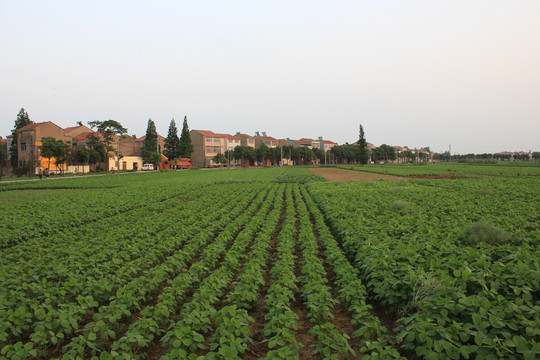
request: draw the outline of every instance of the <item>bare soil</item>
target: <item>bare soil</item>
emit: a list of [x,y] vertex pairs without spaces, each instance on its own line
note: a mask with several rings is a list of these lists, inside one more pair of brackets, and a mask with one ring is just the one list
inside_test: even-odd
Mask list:
[[307,168],[312,173],[323,177],[329,181],[365,181],[388,180],[395,180],[402,179],[402,177],[373,173],[364,172],[351,170],[347,170],[338,168]]

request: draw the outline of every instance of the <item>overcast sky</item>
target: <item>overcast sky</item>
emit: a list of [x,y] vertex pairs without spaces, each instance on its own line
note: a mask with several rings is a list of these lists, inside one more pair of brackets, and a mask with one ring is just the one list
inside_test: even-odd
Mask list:
[[128,128],[130,135],[144,136],[149,117],[153,119],[160,134],[166,137],[170,119],[175,118],[180,133],[183,117],[187,115],[190,128],[226,133],[265,131],[275,138],[323,137],[340,143],[357,141],[359,123],[364,126],[367,141],[376,144],[404,145],[446,151],[451,143],[453,153],[478,153],[511,150],[540,151],[540,1],[498,0],[359,1],[52,1],[0,0],[0,136],[9,135],[19,109],[24,106],[34,122],[51,121],[63,127],[74,126],[79,121],[115,119]]

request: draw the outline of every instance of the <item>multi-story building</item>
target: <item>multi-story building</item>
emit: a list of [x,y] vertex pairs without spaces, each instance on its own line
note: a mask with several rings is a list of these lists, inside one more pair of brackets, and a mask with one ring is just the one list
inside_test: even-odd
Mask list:
[[264,131],[262,136],[258,134],[254,137],[255,139],[255,148],[259,148],[263,144],[264,144],[269,148],[274,148],[279,146],[279,140],[276,139],[272,137],[267,136],[265,132],[264,134]]
[[[21,167],[27,165],[34,169],[36,173],[41,169],[49,168],[49,159],[42,159],[39,155],[39,148],[41,145],[41,139],[45,137],[52,137],[65,143],[69,143],[72,138],[65,134],[63,129],[57,125],[49,121],[47,122],[35,123],[22,127],[16,131],[17,136],[18,158],[18,166]],[[55,170],[65,170],[65,165],[64,168],[57,169]],[[50,169],[54,171],[55,169]]]
[[327,140],[323,140],[322,136],[318,138],[319,148],[326,152],[332,148],[338,145],[337,143]]
[[310,145],[310,148],[315,149],[319,149],[320,147],[320,142],[309,138],[302,138],[298,140],[302,142],[302,143],[306,143]]
[[294,147],[305,147],[311,149],[312,147],[311,143],[302,141],[303,140],[293,140],[288,138],[286,139],[288,143],[287,145]]
[[227,134],[216,134],[221,137],[222,141],[222,153],[224,153],[227,151],[233,151],[236,146],[240,146],[241,144],[241,139],[238,138],[234,136]]
[[255,148],[255,138],[249,135],[240,133],[241,132],[237,132],[234,136],[235,137],[239,139],[240,139],[240,145],[242,146],[246,146],[250,147]]

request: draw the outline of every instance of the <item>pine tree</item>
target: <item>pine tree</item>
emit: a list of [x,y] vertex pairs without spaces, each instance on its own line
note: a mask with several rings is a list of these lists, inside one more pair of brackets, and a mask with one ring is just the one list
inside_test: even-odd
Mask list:
[[183,158],[190,158],[191,160],[191,155],[193,152],[193,146],[191,142],[190,134],[187,121],[187,116],[185,116],[181,135],[180,140],[179,149],[180,156]]
[[14,128],[12,131],[13,139],[9,151],[12,165],[15,169],[18,165],[18,149],[17,144],[18,144],[16,131],[21,128],[28,125],[34,123],[30,119],[27,112],[22,107],[19,112],[15,121]]
[[167,138],[165,140],[164,148],[165,146],[164,155],[170,160],[172,160],[180,157],[180,140],[177,133],[177,129],[176,124],[174,118],[170,121]]
[[146,135],[142,149],[142,157],[145,162],[149,162],[152,153],[157,153],[158,136],[155,124],[151,118],[148,121]]
[[367,141],[366,143],[365,137],[364,130],[362,125],[360,125],[359,130],[359,139],[357,143],[359,147],[358,161],[362,164],[367,164],[369,157],[367,146]]

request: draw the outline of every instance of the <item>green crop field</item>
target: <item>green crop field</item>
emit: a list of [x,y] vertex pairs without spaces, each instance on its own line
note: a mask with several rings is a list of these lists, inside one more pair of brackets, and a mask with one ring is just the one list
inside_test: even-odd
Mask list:
[[[429,166],[377,166],[361,168],[409,177],[394,181],[329,182],[303,168],[276,168],[241,170],[206,170],[99,176],[22,182],[0,183],[0,359],[490,359],[536,359],[540,357],[540,183],[538,168],[458,165],[434,168]],[[411,175],[441,175],[442,171],[468,178],[416,179]]]
[[538,162],[528,161],[519,161],[515,162],[499,162],[482,164],[480,163],[475,164],[457,163],[426,163],[404,164],[376,165],[340,165],[339,168],[378,173],[408,177],[438,177],[442,178],[449,177],[481,177],[485,176],[506,177],[523,177],[540,176],[540,166]]

